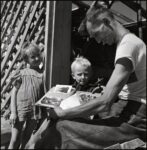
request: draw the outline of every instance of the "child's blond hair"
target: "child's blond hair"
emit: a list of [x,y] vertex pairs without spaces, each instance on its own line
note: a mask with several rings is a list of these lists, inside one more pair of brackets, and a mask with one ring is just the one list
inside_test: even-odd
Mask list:
[[82,56],[79,56],[78,58],[77,56],[73,62],[72,61],[71,68],[72,73],[76,65],[81,65],[88,68],[91,67],[91,62],[86,58]]
[[21,57],[26,63],[28,59],[28,52],[34,51],[37,52],[41,53],[40,47],[34,43],[26,42],[25,42],[22,47],[21,50]]

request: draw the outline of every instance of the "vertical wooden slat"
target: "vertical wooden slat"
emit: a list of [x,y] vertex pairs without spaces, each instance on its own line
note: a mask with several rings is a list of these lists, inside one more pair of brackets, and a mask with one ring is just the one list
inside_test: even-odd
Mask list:
[[47,90],[48,90],[53,86],[57,84],[69,84],[70,69],[70,65],[71,37],[71,16],[72,2],[70,1],[47,1],[46,16],[45,38],[45,81]]

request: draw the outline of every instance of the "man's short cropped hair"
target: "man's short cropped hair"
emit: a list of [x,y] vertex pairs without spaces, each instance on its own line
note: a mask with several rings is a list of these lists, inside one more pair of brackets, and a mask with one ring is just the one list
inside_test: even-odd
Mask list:
[[86,14],[86,20],[92,23],[92,24],[96,24],[96,22],[102,20],[100,19],[104,17],[102,16],[110,18],[112,21],[114,18],[113,12],[111,12],[111,10],[98,4],[96,5],[92,5],[89,9]]
[[101,18],[103,16],[110,18],[111,20],[115,19],[113,12],[108,8],[104,5],[101,5],[99,1],[99,4],[98,2],[96,3],[91,5],[87,12],[85,17],[82,21],[78,29],[78,31],[81,35],[85,34],[86,35],[88,34],[86,25],[87,21],[91,22],[94,25],[98,25],[98,23],[100,23],[102,21]]

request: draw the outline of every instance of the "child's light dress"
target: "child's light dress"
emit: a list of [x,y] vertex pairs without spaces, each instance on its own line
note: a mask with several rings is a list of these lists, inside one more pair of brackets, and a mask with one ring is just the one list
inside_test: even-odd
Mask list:
[[35,102],[39,100],[43,95],[44,94],[43,77],[42,73],[40,73],[33,69],[27,68],[20,70],[19,74],[18,72],[19,78],[17,78],[17,82],[21,83],[21,84],[18,90],[17,95],[17,113],[19,121],[25,121],[28,119],[41,119],[41,109],[39,106],[35,106]]

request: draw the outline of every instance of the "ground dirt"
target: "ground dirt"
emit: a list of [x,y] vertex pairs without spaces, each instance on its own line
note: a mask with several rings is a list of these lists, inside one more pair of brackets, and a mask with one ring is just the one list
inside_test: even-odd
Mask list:
[[8,146],[10,141],[11,133],[11,127],[9,121],[10,120],[5,120],[2,116],[1,119],[1,149],[7,149]]

